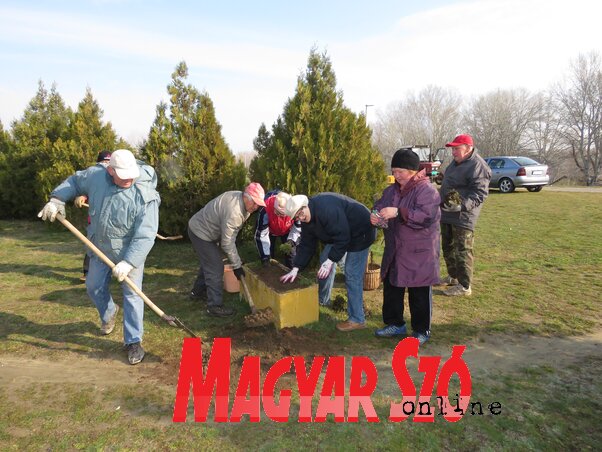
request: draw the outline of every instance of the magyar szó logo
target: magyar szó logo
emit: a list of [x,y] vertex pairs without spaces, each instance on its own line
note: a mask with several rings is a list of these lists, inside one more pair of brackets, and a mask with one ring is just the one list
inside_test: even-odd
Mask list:
[[[216,338],[204,373],[201,340],[197,338],[185,338],[183,344],[173,417],[173,422],[185,422],[191,387],[193,398],[195,422],[206,422],[211,402],[214,401],[214,422],[240,422],[243,415],[248,415],[251,422],[260,422],[261,410],[272,421],[288,423],[290,416],[292,389],[281,389],[276,394],[276,385],[285,374],[294,374],[299,398],[298,422],[325,422],[327,415],[333,414],[335,422],[358,422],[360,406],[369,422],[381,422],[371,401],[377,387],[378,373],[372,360],[364,356],[345,357],[341,356],[314,356],[308,371],[306,359],[302,356],[283,357],[271,366],[262,381],[260,356],[246,356],[243,361],[232,406],[230,412],[231,338]],[[413,415],[412,422],[434,422],[436,417],[457,423],[468,411],[472,415],[484,415],[481,402],[471,402],[472,384],[469,368],[462,358],[466,345],[453,345],[451,357],[441,365],[441,356],[418,356],[420,342],[415,338],[409,337],[400,341],[393,352],[391,367],[402,399],[390,403],[388,422],[401,422]],[[418,391],[408,370],[407,357],[418,358],[418,370],[424,377]],[[449,392],[450,381],[454,375],[458,377],[460,390],[450,401]],[[312,411],[312,404],[325,366],[324,376],[315,412]],[[501,403],[493,402],[486,407],[492,415],[501,414]],[[346,367],[347,359],[351,360],[347,395]],[[434,389],[436,402],[430,403]]]

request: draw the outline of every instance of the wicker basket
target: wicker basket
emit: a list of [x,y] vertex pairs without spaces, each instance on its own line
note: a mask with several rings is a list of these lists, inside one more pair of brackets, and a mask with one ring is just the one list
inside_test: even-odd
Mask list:
[[373,260],[372,252],[370,252],[370,257],[369,262],[366,267],[364,278],[364,285],[363,289],[366,291],[373,290],[377,289],[380,285],[380,265],[374,263]]

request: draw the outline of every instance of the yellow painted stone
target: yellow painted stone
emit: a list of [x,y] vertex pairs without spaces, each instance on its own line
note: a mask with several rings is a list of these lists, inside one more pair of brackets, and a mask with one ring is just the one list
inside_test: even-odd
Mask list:
[[246,277],[245,278],[254,303],[257,309],[262,309],[271,308],[274,314],[275,324],[278,329],[289,327],[297,327],[318,321],[319,317],[318,288],[317,284],[299,289],[295,289],[281,293],[277,292],[264,283],[252,269],[245,266]]

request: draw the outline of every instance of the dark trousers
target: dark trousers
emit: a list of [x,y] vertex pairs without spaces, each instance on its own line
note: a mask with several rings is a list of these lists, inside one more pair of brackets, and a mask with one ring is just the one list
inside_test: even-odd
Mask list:
[[[414,332],[426,333],[430,332],[430,327],[432,311],[432,293],[431,286],[426,286],[422,287],[408,287],[409,301],[409,305],[411,317],[411,325]],[[404,319],[404,299],[405,287],[397,287],[392,285],[389,281],[388,273],[384,281],[383,302],[382,314],[384,323],[390,325],[402,326],[406,323]]]
[[89,268],[90,258],[87,253],[86,253],[84,257],[83,266],[83,272],[84,276],[88,274]]
[[192,290],[196,294],[201,294],[206,291],[208,306],[219,306],[223,304],[223,283],[224,267],[223,256],[220,248],[216,243],[207,241],[201,239],[188,228],[188,234],[194,249],[199,259],[199,270]]
[[473,231],[453,225],[442,223],[441,225],[442,249],[449,277],[456,278],[464,288],[470,288],[473,273],[474,259],[473,245],[474,241],[474,235]]

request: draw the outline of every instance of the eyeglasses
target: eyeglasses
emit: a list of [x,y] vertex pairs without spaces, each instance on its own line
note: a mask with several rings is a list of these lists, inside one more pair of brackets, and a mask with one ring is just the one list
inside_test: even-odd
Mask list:
[[299,209],[294,218],[295,220],[299,220],[301,221],[305,219],[306,218],[305,209],[307,207],[303,207]]

